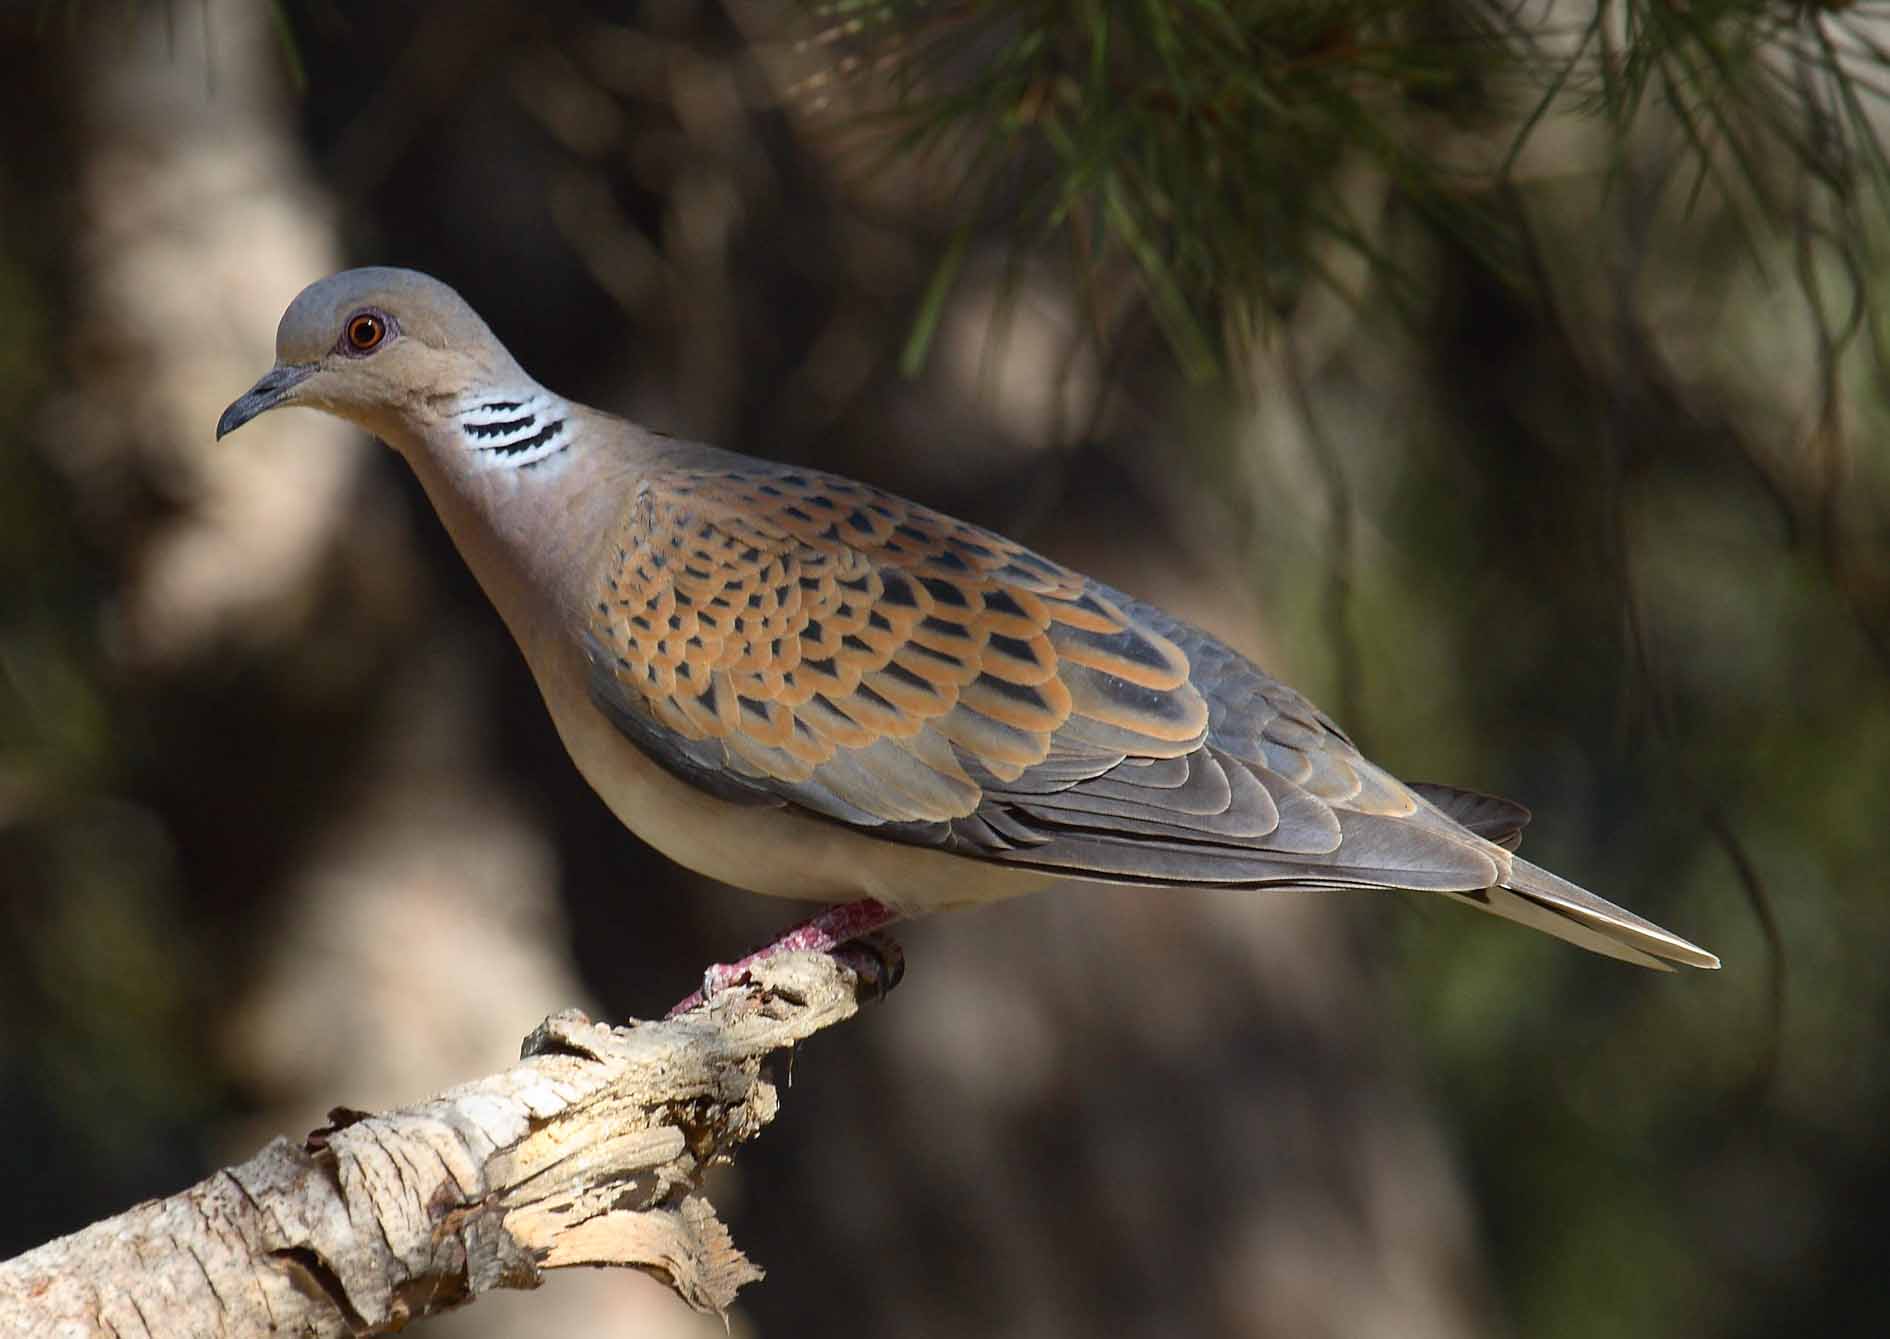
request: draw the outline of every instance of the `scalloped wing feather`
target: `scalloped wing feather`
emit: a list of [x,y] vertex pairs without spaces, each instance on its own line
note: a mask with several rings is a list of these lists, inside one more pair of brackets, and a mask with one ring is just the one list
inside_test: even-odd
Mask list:
[[752,802],[789,804],[897,840],[931,843],[971,856],[1109,878],[1184,883],[1390,883],[1410,887],[1483,888],[1498,874],[1482,844],[1358,754],[1345,734],[1308,702],[1211,637],[1003,538],[845,478],[730,459],[724,467],[664,470],[642,477],[603,564],[587,630],[596,698],[643,748],[698,785]]
[[696,784],[747,802],[790,804],[891,839],[941,845],[966,855],[1116,879],[1223,884],[1336,882],[1483,888],[1497,876],[1489,856],[1373,765],[1311,704],[1205,634],[1000,537],[858,483],[814,472],[734,462],[723,468],[670,470],[643,477],[605,560],[587,630],[596,698],[639,745]]
[[849,481],[784,469],[670,471],[643,479],[605,568],[588,629],[603,700],[658,724],[695,763],[763,786],[827,788],[849,809],[891,823],[961,818],[976,812],[984,793],[969,771],[998,782],[1019,782],[1034,771],[1083,779],[1127,756],[1184,756],[1202,744],[1209,712],[1178,646],[1140,624],[1084,579],[1010,542]]

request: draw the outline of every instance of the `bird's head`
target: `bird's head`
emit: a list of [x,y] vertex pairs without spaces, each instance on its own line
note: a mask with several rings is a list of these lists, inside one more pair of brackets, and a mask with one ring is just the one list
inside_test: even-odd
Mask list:
[[339,273],[308,286],[291,303],[277,328],[275,365],[221,415],[215,432],[219,439],[270,409],[293,404],[318,409],[356,424],[394,444],[465,397],[497,385],[531,384],[474,310],[447,285],[418,272],[394,268],[360,268]]

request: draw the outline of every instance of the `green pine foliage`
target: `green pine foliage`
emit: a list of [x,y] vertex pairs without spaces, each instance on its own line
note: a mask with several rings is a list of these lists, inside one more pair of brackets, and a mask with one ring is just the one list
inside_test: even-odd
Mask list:
[[[1174,4],[1146,0],[835,0],[818,8],[824,38],[856,53],[844,65],[883,82],[900,153],[955,149],[971,208],[941,262],[906,351],[909,370],[921,362],[971,231],[983,224],[1009,229],[1022,246],[1064,249],[1087,288],[1127,267],[1186,373],[1211,377],[1294,304],[1309,283],[1336,283],[1334,255],[1353,250],[1396,286],[1401,264],[1378,219],[1362,217],[1343,189],[1347,171],[1365,164],[1388,180],[1403,212],[1454,234],[1501,274],[1515,273],[1523,245],[1504,206],[1506,178],[1524,147],[1554,112],[1596,121],[1620,157],[1648,141],[1687,207],[1729,208],[1749,233],[1782,227],[1813,235],[1864,274],[1890,182],[1873,117],[1890,78],[1876,31],[1881,5],[1792,5],[1760,0],[1603,0],[1583,8],[1457,0],[1192,0]],[[1489,147],[1484,161],[1464,162],[1465,140]]]

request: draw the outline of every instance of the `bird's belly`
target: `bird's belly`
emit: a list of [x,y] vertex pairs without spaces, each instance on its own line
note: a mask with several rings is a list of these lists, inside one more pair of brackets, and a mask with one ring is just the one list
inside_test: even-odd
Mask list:
[[623,736],[593,704],[582,678],[555,671],[538,679],[564,745],[583,776],[624,825],[669,858],[706,876],[759,894],[831,903],[869,896],[910,915],[1020,895],[1055,881],[1042,872],[999,866],[930,849],[878,839],[786,807],[743,806],[709,795],[668,772]]

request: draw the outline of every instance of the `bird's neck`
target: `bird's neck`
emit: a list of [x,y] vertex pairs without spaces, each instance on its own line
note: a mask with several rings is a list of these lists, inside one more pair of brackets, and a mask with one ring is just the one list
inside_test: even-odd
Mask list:
[[467,395],[448,406],[435,430],[451,440],[433,444],[436,450],[452,451],[469,474],[479,475],[531,471],[544,468],[575,449],[582,450],[583,440],[575,421],[575,407],[541,388],[530,386],[518,389],[488,391]]
[[461,554],[522,647],[555,631],[546,622],[582,620],[593,557],[587,550],[627,503],[636,476],[660,458],[662,440],[627,422],[565,400],[529,382],[515,388],[486,389],[437,405],[434,413],[389,442],[407,458]]

